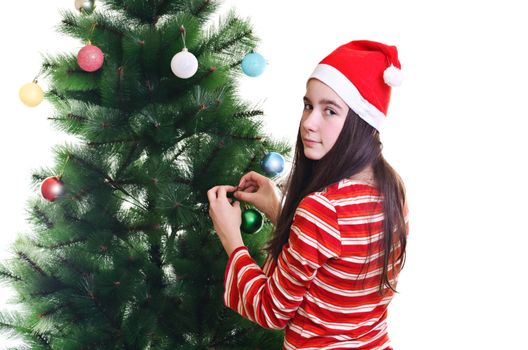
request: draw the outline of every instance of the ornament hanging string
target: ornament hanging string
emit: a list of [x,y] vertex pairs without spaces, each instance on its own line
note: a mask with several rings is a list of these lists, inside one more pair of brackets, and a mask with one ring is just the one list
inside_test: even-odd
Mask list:
[[242,203],[243,211],[249,210],[247,209],[250,209],[249,205],[245,202]]
[[97,24],[96,22],[93,22],[91,28],[88,39],[88,45],[91,45],[91,39],[93,35],[95,28]]
[[96,22],[93,22],[91,26],[91,27],[88,37],[87,41],[87,45],[92,45],[91,41],[95,28],[97,24]]
[[180,31],[183,43],[183,47],[186,48],[186,47],[185,39],[186,31],[185,27],[182,25],[181,24]]
[[70,159],[70,154],[68,154],[68,155],[65,162],[64,163],[62,167],[62,169],[58,176],[59,180],[62,179],[63,175],[64,175],[64,171],[67,164]]
[[33,80],[34,83],[38,83],[38,78],[42,75],[43,71],[42,65],[38,73]]

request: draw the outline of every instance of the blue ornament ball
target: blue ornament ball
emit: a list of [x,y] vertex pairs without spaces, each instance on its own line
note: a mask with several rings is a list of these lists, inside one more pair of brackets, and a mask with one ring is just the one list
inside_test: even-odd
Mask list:
[[285,163],[284,157],[280,154],[276,152],[270,152],[261,160],[261,166],[264,172],[271,176],[277,175],[283,172]]
[[257,53],[253,52],[246,55],[242,61],[241,65],[243,72],[247,75],[251,77],[256,77],[263,73],[264,69],[266,65],[266,62],[263,56]]

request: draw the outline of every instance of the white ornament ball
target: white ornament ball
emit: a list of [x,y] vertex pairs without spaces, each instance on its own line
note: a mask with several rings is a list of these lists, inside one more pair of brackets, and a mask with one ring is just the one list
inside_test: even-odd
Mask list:
[[192,53],[188,52],[187,48],[183,48],[183,50],[174,56],[171,61],[171,68],[173,72],[176,76],[180,78],[185,79],[192,77],[197,71],[198,67],[198,61],[196,57]]

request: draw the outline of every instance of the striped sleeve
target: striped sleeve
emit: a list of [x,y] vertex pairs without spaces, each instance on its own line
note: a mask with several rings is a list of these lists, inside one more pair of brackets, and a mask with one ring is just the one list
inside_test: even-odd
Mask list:
[[336,211],[331,202],[318,191],[303,198],[296,210],[290,230],[289,240],[284,246],[271,275],[267,275],[256,263],[250,255],[246,247],[238,247],[229,258],[224,277],[224,299],[225,305],[246,318],[266,328],[275,329],[280,329],[284,328],[297,311],[319,268],[329,259],[338,257],[341,252],[341,240]]

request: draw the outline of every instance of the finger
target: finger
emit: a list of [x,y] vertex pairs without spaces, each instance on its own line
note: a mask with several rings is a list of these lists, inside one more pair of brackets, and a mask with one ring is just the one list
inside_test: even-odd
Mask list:
[[214,186],[216,187],[213,187],[209,190],[207,191],[207,195],[209,202],[210,202],[216,199],[217,197],[217,187],[219,186]]
[[234,193],[235,198],[245,201],[248,200],[248,193],[246,192],[238,191]]
[[242,176],[238,186],[243,185],[248,181],[254,181],[255,176],[259,174],[254,171],[250,171]]
[[218,189],[217,194],[217,198],[220,199],[225,198],[226,196],[226,191],[225,186],[219,186]]
[[258,188],[254,186],[250,186],[243,189],[239,189],[237,192],[234,193],[242,193],[240,192],[247,193],[253,193],[257,191],[258,189]]
[[257,183],[253,181],[245,181],[243,185],[241,187],[239,184],[239,189],[241,190],[245,190],[250,186],[257,186]]
[[258,184],[260,184],[262,181],[263,175],[260,174],[254,171],[252,171],[248,174],[250,175],[249,179]]
[[226,186],[223,186],[227,192],[233,192],[237,190],[239,188],[236,186],[228,185],[224,185]]
[[257,187],[252,185],[252,186],[247,187],[245,190],[247,192],[256,192],[258,188]]

